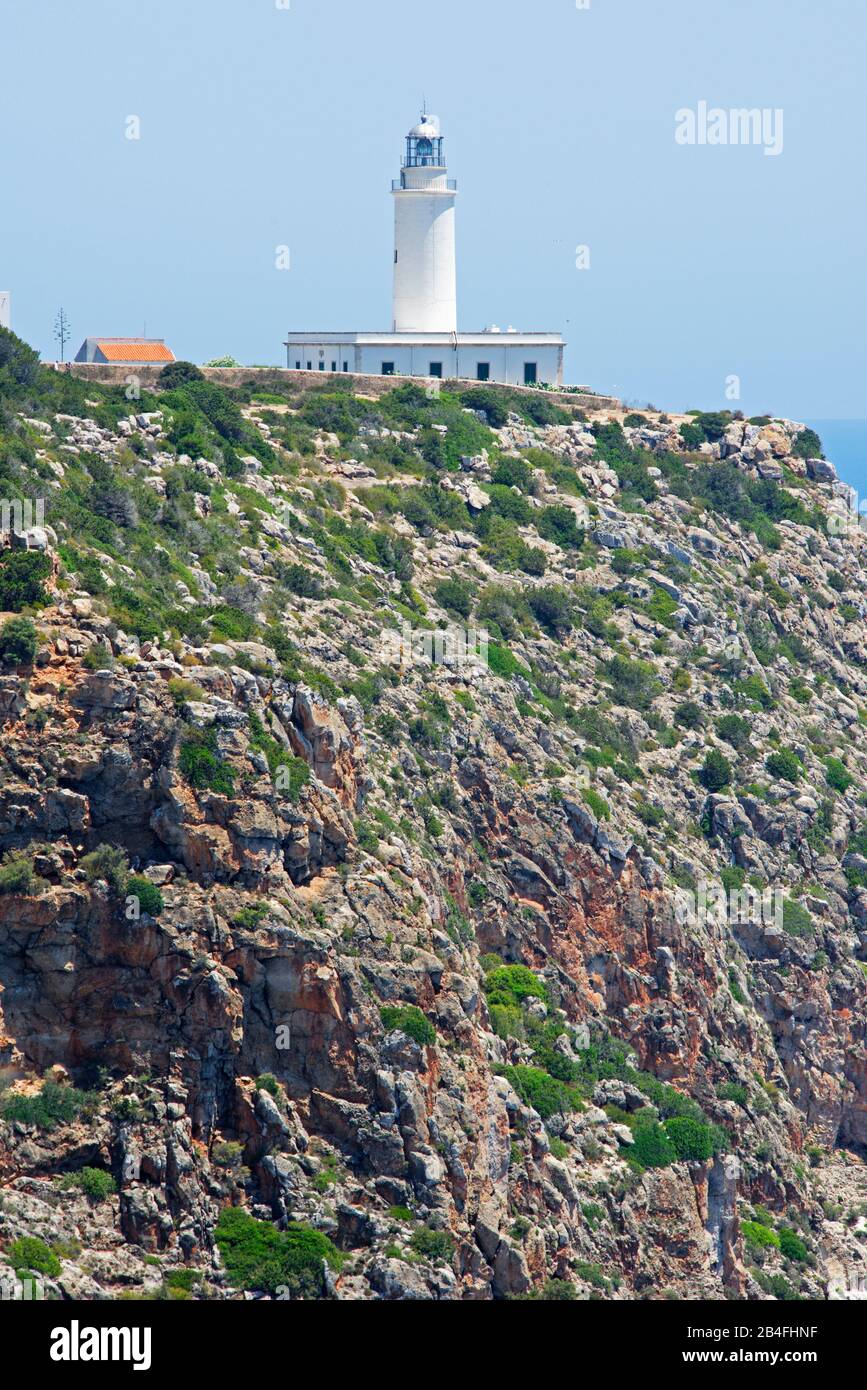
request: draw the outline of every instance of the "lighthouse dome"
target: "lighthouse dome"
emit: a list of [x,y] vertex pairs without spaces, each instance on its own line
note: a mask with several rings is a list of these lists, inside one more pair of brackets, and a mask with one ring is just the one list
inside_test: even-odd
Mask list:
[[410,130],[408,138],[413,139],[424,139],[433,140],[439,138],[441,134],[440,122],[438,117],[424,114],[418,124]]

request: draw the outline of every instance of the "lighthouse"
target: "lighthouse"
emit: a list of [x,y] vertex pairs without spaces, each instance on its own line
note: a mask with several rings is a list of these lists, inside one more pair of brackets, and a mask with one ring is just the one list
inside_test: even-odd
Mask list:
[[406,151],[399,178],[392,186],[395,209],[395,245],[394,260],[393,331],[399,333],[457,333],[455,217],[457,182],[449,179],[443,149],[444,143],[438,117],[423,113],[419,122],[410,130],[406,139]]
[[290,330],[285,341],[287,368],[301,373],[346,374],[484,383],[493,382],[517,386],[562,385],[565,341],[559,332],[489,327],[470,332],[458,330],[456,279],[455,217],[457,183],[449,179],[439,118],[425,112],[408,133],[399,178],[391,182],[395,218],[392,319],[389,331]]

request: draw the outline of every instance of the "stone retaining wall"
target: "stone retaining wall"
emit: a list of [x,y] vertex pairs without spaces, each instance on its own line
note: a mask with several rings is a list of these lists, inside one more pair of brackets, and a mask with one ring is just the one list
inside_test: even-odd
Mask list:
[[[435,379],[368,375],[350,373],[333,375],[329,373],[299,371],[274,367],[251,368],[247,367],[219,368],[205,367],[200,369],[206,379],[232,388],[253,382],[258,390],[267,390],[270,383],[284,388],[287,377],[304,389],[330,381],[343,382],[349,379],[358,393],[376,398],[408,381],[427,382]],[[89,379],[105,385],[125,385],[133,378],[144,387],[152,387],[157,383],[163,364],[118,365],[91,363],[72,363],[58,364],[46,363],[60,370],[65,370],[85,380]],[[594,409],[620,408],[620,401],[613,397],[592,393],[576,393],[547,391],[543,394],[554,403]],[[473,379],[460,382],[463,387],[481,386],[529,394],[541,394],[530,387],[518,386],[504,387],[494,383],[479,383]]]

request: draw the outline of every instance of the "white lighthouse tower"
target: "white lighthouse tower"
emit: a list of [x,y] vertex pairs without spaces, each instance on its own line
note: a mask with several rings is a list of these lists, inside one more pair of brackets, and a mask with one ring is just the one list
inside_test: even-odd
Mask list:
[[399,333],[457,333],[455,218],[456,182],[447,178],[439,119],[423,113],[420,122],[408,133],[405,159],[399,180],[392,184],[395,207],[395,248],[393,314],[393,331]]
[[391,331],[290,331],[285,342],[288,368],[297,372],[426,378],[430,380],[492,382],[518,386],[562,385],[565,341],[559,332],[503,330],[493,326],[472,332],[459,332],[457,314],[455,228],[456,183],[448,178],[439,119],[424,112],[408,135],[399,179],[392,182],[395,211],[394,275]]

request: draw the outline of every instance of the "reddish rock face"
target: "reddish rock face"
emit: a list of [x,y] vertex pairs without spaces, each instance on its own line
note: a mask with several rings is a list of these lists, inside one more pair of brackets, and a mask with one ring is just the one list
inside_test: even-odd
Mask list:
[[[280,1227],[302,1221],[348,1256],[340,1270],[317,1271],[323,1298],[381,1299],[818,1297],[856,1259],[867,1147],[867,895],[859,794],[867,766],[856,735],[867,686],[860,672],[860,538],[836,547],[810,510],[835,506],[830,479],[795,453],[797,426],[709,420],[704,425],[608,408],[599,418],[538,427],[512,413],[473,457],[440,457],[451,429],[402,392],[385,405],[300,399],[279,409],[247,391],[231,418],[252,452],[180,458],[158,410],[105,427],[79,414],[19,426],[53,479],[102,508],[86,537],[45,534],[53,565],[31,665],[0,669],[0,1256],[19,1235],[38,1235],[65,1250],[57,1292],[75,1299],[159,1292],[164,1274],[143,1253],[204,1271],[209,1297],[235,1298],[214,1235],[227,1205]],[[411,620],[425,633],[468,613],[491,624],[489,661],[477,670],[387,660],[383,640]],[[696,896],[718,884],[780,886],[780,921],[701,914]],[[774,545],[721,510],[704,473],[713,461],[730,497],[741,476],[776,515]],[[136,508],[166,542],[145,565]],[[106,525],[115,541],[95,555]]]

